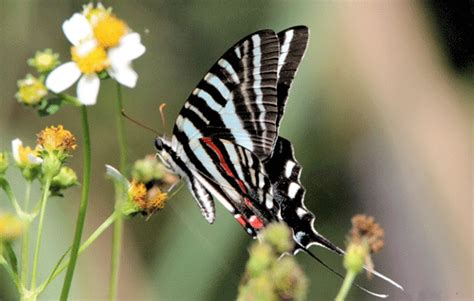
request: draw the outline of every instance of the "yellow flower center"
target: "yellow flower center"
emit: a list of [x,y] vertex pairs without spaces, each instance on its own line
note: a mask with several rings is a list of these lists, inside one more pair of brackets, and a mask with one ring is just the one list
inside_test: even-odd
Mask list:
[[162,192],[158,187],[154,186],[148,192],[148,209],[152,212],[156,210],[159,210],[164,208],[168,197],[167,193]]
[[60,125],[57,127],[52,126],[45,129],[38,134],[38,144],[48,151],[52,151],[56,150],[63,151],[70,151],[74,150],[77,146],[75,142],[76,141],[74,135],[69,131],[64,129],[62,125]]
[[99,19],[97,23],[93,28],[95,37],[101,46],[105,48],[108,48],[117,46],[120,40],[125,34],[127,31],[127,26],[125,22],[121,20],[110,14],[108,14]]
[[24,166],[25,166],[31,163],[28,157],[30,154],[36,157],[38,156],[38,150],[36,147],[34,150],[30,147],[28,146],[24,147],[23,145],[20,145],[18,149],[18,151],[20,159],[19,165]]
[[43,83],[39,80],[29,75],[27,78],[18,82],[19,89],[17,95],[19,101],[29,105],[33,105],[37,104],[46,96],[48,92],[46,88]]
[[142,209],[144,209],[146,205],[146,202],[147,190],[144,184],[143,183],[132,180],[129,190],[129,195],[133,201],[134,202]]
[[101,47],[96,47],[84,54],[80,53],[78,47],[72,47],[71,50],[72,59],[78,66],[82,73],[87,74],[96,73],[100,72],[104,70],[109,66],[109,62],[107,58],[107,54],[105,50]]
[[37,65],[42,67],[46,67],[52,65],[54,62],[55,58],[52,54],[46,53],[41,53],[36,56]]
[[144,184],[135,180],[132,180],[128,193],[132,200],[136,205],[139,209],[142,214],[147,215],[151,214],[158,210],[163,209],[165,205],[168,198],[167,193],[163,193],[157,186],[154,186],[148,190]]

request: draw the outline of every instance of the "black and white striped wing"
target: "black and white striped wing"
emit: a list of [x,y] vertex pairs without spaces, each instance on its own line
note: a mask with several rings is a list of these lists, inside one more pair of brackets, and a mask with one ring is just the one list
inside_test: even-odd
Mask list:
[[278,37],[280,45],[280,53],[277,74],[278,72],[277,92],[278,106],[277,129],[279,126],[283,116],[290,88],[295,75],[301,61],[305,53],[309,37],[309,29],[305,26],[297,26],[285,30],[278,33]]
[[304,26],[297,26],[276,34],[271,30],[263,30],[248,36],[237,43],[226,52],[209,71],[193,91],[179,114],[174,130],[176,150],[180,150],[181,146],[190,140],[205,137],[216,137],[231,141],[246,148],[252,152],[262,161],[271,155],[278,133],[278,126],[283,114],[289,89],[297,69],[305,52],[308,38],[308,29]]
[[280,46],[277,34],[270,30],[264,30],[255,33],[245,38],[236,44],[223,55],[204,77],[193,91],[178,116],[173,133],[176,138],[176,150],[179,154],[181,148],[191,140],[203,137],[214,137],[231,141],[248,149],[260,158],[266,158],[271,154],[277,134],[276,122],[278,113],[277,100],[277,76]]
[[272,221],[277,220],[278,207],[274,203],[271,182],[265,173],[264,166],[256,156],[245,148],[227,140],[216,138],[204,137],[204,138],[193,140],[190,144],[195,154],[200,158],[206,170],[193,170],[194,177],[198,179],[208,191],[211,191],[214,196],[233,214],[235,218],[246,230],[250,235],[255,236],[261,228]]
[[299,245],[296,246],[295,251],[299,251],[301,247],[308,249],[311,245],[316,244],[320,245],[338,253],[343,254],[341,250],[321,235],[315,230],[313,225],[315,218],[314,214],[306,208],[304,203],[305,189],[300,182],[300,178],[302,167],[295,158],[293,147],[291,142],[282,137],[278,137],[272,157],[264,163],[265,169],[271,182],[274,199],[279,209],[278,219],[284,222],[292,229],[294,239]]

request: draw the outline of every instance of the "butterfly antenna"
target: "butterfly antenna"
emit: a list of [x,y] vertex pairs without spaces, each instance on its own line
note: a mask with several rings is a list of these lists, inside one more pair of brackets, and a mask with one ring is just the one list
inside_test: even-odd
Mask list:
[[164,110],[166,106],[166,103],[162,103],[159,107],[160,114],[162,122],[163,127],[163,131],[166,133],[167,132],[166,129],[166,121],[164,113]]
[[159,136],[161,135],[160,133],[152,128],[145,125],[132,118],[126,114],[124,109],[122,109],[121,113],[123,117],[124,117],[128,120],[137,125],[154,133]]
[[[340,278],[345,280],[345,277],[340,273],[333,268],[331,267],[311,252],[306,248],[300,244],[298,244],[300,248],[314,259],[320,263],[323,267],[332,272]],[[367,289],[356,283],[352,284],[361,290],[373,296],[381,298],[386,298],[389,296],[386,294],[381,294],[373,292]]]

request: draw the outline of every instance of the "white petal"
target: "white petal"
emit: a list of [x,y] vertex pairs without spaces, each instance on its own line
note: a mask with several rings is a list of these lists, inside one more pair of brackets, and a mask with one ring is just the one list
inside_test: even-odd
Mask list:
[[41,164],[43,161],[43,159],[33,155],[34,154],[29,153],[28,156],[28,161],[33,164]]
[[121,43],[118,47],[122,48],[120,50],[125,58],[130,61],[136,59],[144,54],[146,50],[145,46],[140,43]]
[[130,186],[130,184],[125,176],[124,176],[116,169],[113,166],[109,165],[106,164],[106,175],[112,178],[113,181],[122,185],[128,190]]
[[141,38],[139,34],[135,32],[131,32],[123,36],[120,41],[122,43],[141,43]]
[[12,152],[14,159],[18,164],[19,162],[20,164],[21,160],[19,152],[19,147],[23,145],[21,140],[17,138],[11,141],[13,142],[11,143],[12,147]]
[[100,80],[96,73],[88,75],[83,75],[79,81],[77,87],[77,96],[80,102],[85,105],[93,105],[96,103],[99,90],[100,86]]
[[72,17],[64,22],[62,26],[63,31],[68,40],[74,45],[78,45],[80,41],[89,37],[93,36],[93,31],[91,26],[87,19],[83,14],[75,13]]
[[131,88],[135,88],[138,77],[137,73],[133,70],[130,64],[127,65],[113,66],[108,71],[111,77],[115,79],[116,81],[125,86]]
[[[109,49],[108,53],[108,57],[111,65],[122,65],[129,64],[133,60],[143,55],[146,50],[145,46],[140,43],[139,35],[135,33],[127,35],[121,39],[121,41],[119,45],[113,48]],[[138,39],[133,37],[138,36]]]
[[59,66],[50,73],[46,80],[46,87],[55,93],[61,92],[65,90],[74,84],[80,76],[81,72],[75,62],[69,62]]

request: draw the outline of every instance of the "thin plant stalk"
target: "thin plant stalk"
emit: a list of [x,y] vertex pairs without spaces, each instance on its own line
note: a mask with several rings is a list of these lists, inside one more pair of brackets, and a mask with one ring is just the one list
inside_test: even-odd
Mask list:
[[[120,217],[115,220],[114,226],[111,261],[111,273],[109,287],[109,300],[116,300],[119,276],[120,259],[121,251],[123,227],[123,219]],[[127,174],[127,148],[124,125],[122,115],[123,106],[121,86],[117,82],[116,119],[117,135],[118,139],[120,158],[120,162],[119,169],[122,174]],[[116,185],[115,202],[116,211],[122,201],[123,194],[120,187]]]
[[[28,280],[29,255],[29,228],[30,222],[28,222],[28,228],[23,235],[22,239],[21,248],[21,269],[20,276],[21,284],[26,287]],[[30,180],[26,182],[25,193],[24,206],[23,211],[24,209],[27,213],[29,209],[29,205],[31,189],[32,184]]]
[[348,294],[354,280],[357,275],[357,273],[351,270],[348,270],[348,271],[342,285],[340,290],[337,295],[335,299],[335,301],[344,301],[346,298]]
[[25,213],[21,208],[17,200],[9,183],[9,182],[4,179],[0,179],[0,184],[7,196],[15,210],[15,211],[20,218],[24,218],[26,214]]
[[81,108],[81,114],[83,141],[83,151],[84,155],[83,170],[83,178],[81,200],[77,219],[74,239],[71,251],[70,260],[62,288],[60,300],[63,301],[67,300],[70,289],[75,268],[79,251],[85,220],[89,197],[89,192],[91,173],[91,147],[89,125],[87,111],[87,107],[83,105]]
[[[101,235],[111,226],[118,217],[120,217],[120,212],[114,211],[98,228],[94,231],[84,243],[80,246],[78,254],[80,254],[84,251]],[[65,262],[61,264],[58,264],[58,267],[52,271],[51,275],[47,279],[38,289],[38,295],[40,295],[49,284],[53,280],[63,272],[68,266],[70,259]]]
[[41,245],[43,228],[45,212],[47,201],[49,196],[49,192],[51,183],[51,177],[45,179],[45,183],[43,187],[43,191],[41,201],[41,206],[39,219],[37,237],[36,241],[36,245],[34,253],[32,273],[31,284],[31,290],[33,291],[36,287],[36,281],[39,256]]

